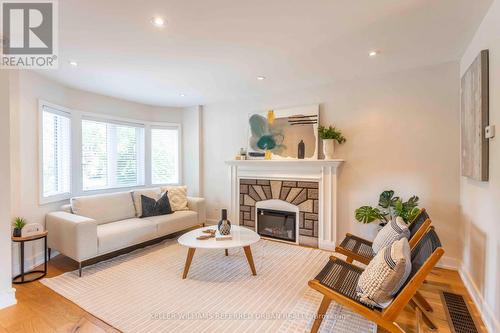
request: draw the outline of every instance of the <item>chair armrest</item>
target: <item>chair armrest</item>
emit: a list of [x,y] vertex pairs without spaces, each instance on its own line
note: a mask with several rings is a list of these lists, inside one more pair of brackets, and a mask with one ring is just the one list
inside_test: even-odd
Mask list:
[[46,216],[46,228],[48,232],[48,246],[73,259],[79,262],[96,256],[98,252],[97,231],[97,222],[93,219],[82,216],[61,211],[48,213]]
[[189,197],[187,198],[188,202],[188,206],[189,210],[191,210],[197,212],[198,216],[198,221],[201,225],[206,223],[206,214],[205,199],[203,198],[193,197]]

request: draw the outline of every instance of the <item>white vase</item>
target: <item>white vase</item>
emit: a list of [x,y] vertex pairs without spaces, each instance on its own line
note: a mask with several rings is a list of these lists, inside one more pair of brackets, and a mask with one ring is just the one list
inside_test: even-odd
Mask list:
[[334,151],[334,139],[324,139],[323,142],[323,148],[324,158],[328,160],[333,159]]

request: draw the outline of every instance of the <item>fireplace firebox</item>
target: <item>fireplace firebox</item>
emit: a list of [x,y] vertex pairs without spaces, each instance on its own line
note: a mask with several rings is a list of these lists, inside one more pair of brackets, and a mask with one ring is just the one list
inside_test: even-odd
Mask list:
[[257,230],[258,234],[264,237],[271,238],[296,243],[296,213],[294,212],[275,210],[257,208]]

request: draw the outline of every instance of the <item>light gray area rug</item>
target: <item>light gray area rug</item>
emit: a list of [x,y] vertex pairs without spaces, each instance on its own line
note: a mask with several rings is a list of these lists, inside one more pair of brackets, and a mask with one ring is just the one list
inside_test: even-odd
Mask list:
[[[124,332],[309,332],[313,319],[321,300],[321,295],[308,287],[307,281],[314,277],[326,263],[331,253],[319,250],[262,240],[251,246],[258,276],[252,276],[243,250],[230,250],[228,258],[223,251],[197,249],[187,279],[183,281],[181,277],[188,249],[178,245],[174,239],[163,243],[84,268],[83,277],[79,278],[76,272],[69,272],[40,282],[78,305],[88,312]],[[320,332],[376,332],[376,325],[360,316],[332,302]]]

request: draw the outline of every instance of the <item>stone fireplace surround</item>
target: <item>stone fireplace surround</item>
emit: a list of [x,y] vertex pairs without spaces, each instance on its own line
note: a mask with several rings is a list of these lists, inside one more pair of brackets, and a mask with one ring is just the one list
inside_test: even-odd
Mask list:
[[341,160],[231,160],[224,162],[229,166],[228,191],[230,204],[229,213],[230,219],[233,223],[255,229],[256,203],[265,203],[275,197],[299,208],[299,213],[303,213],[304,217],[299,214],[299,244],[317,247],[328,250],[334,250],[337,236],[337,180],[339,166],[345,161]]
[[254,228],[256,220],[256,203],[267,200],[277,199],[287,202],[298,207],[299,212],[298,216],[299,240],[299,244],[318,247],[318,231],[319,195],[318,191],[319,187],[319,182],[261,179],[242,179],[239,180],[239,190],[240,196],[239,217],[240,225],[242,225]]

